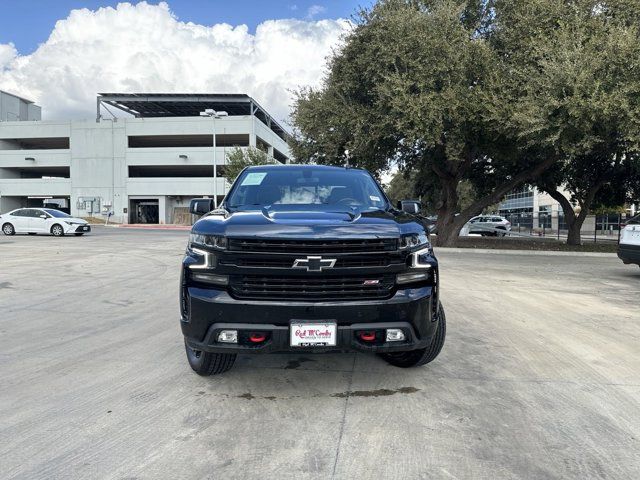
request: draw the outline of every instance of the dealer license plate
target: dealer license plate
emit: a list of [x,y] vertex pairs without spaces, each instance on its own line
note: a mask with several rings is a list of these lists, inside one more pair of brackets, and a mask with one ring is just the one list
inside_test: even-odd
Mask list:
[[337,328],[335,323],[331,322],[319,322],[313,323],[292,321],[290,329],[290,343],[292,347],[308,347],[335,346],[337,337]]

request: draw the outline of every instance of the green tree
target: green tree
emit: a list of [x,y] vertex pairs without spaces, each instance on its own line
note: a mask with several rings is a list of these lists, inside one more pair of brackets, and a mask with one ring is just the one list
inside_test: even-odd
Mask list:
[[[624,199],[622,176],[630,171],[640,144],[639,128],[640,56],[640,12],[636,2],[581,0],[558,2],[553,1],[523,2],[511,0],[497,3],[499,19],[518,18],[502,27],[498,22],[497,42],[516,45],[519,55],[523,53],[520,42],[524,32],[533,32],[537,47],[535,51],[525,51],[530,57],[521,60],[530,79],[529,92],[519,98],[522,127],[532,133],[536,144],[553,146],[561,161],[534,183],[561,204],[568,227],[568,244],[581,244],[580,230],[595,201],[600,207],[620,205],[621,195],[615,194],[618,188]],[[538,19],[546,19],[549,28],[542,28],[521,12],[532,8]],[[537,62],[531,63],[531,57],[538,57]]]
[[242,171],[245,168],[252,165],[261,165],[278,163],[275,159],[262,150],[254,147],[243,148],[239,147],[235,147],[227,153],[225,169],[225,177],[232,183]]
[[387,195],[394,205],[396,205],[398,201],[409,199],[413,199],[416,197],[415,184],[415,175],[410,172],[396,172],[393,177],[385,189]]
[[[412,171],[398,171],[393,177],[386,188],[387,195],[395,206],[399,200],[414,199],[420,199],[424,213],[434,213],[437,208],[439,196],[438,186],[437,182],[434,183],[432,178],[418,178],[418,172]],[[464,180],[459,183],[458,188],[459,205],[461,209],[465,209],[473,203],[475,199],[475,191],[472,184],[468,181]]]
[[[522,183],[535,178],[556,161],[555,155],[541,154],[541,149],[519,147],[518,132],[509,121],[514,116],[512,99],[517,90],[509,83],[514,79],[506,62],[490,41],[493,12],[485,2],[384,0],[361,14],[360,21],[339,51],[329,61],[329,71],[322,88],[301,90],[294,105],[293,118],[296,129],[292,148],[296,157],[323,163],[342,164],[345,159],[344,152],[348,149],[351,162],[375,172],[384,171],[392,161],[402,168],[416,171],[423,185],[430,185],[438,197],[435,207],[438,217],[438,245],[455,244],[460,229],[472,217]],[[480,177],[484,179],[472,188],[478,195],[471,204],[462,208],[458,188],[462,181]],[[526,74],[519,79],[527,81]]]

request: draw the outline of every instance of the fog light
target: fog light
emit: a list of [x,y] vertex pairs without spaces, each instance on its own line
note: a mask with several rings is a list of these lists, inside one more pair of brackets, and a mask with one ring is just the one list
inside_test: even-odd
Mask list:
[[428,280],[430,276],[430,271],[419,271],[417,272],[411,272],[398,274],[396,278],[396,284],[405,284],[419,282]]
[[238,343],[238,334],[237,330],[222,330],[218,335],[218,342],[227,343]]
[[386,332],[386,341],[389,342],[401,341],[405,340],[405,336],[404,332],[400,329],[387,329]]
[[228,284],[229,277],[226,275],[221,275],[206,273],[192,273],[192,279],[199,282],[208,283],[216,285],[225,286]]

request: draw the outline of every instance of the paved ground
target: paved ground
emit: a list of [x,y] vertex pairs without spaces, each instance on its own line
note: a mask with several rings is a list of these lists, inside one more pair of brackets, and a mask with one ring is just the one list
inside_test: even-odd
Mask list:
[[473,252],[441,252],[443,299],[450,329],[444,351],[434,364],[419,369],[399,370],[370,355],[340,355],[241,357],[232,371],[222,377],[200,378],[186,364],[177,317],[178,268],[186,233],[96,228],[96,234],[84,238],[1,237],[0,245],[0,477],[32,479],[156,478],[332,478],[465,479],[640,478],[640,353],[638,293],[640,289],[640,268],[622,265],[615,257],[485,255]]

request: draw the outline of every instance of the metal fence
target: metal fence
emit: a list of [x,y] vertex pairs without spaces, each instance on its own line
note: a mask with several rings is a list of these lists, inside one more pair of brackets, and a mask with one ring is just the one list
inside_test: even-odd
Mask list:
[[[535,213],[526,212],[502,215],[512,224],[512,232],[523,235],[540,236],[554,236],[560,239],[567,236],[568,229],[563,212],[541,212]],[[620,225],[631,219],[631,215],[611,212],[602,214],[587,216],[582,227],[581,235],[584,241],[611,241],[619,239]]]

